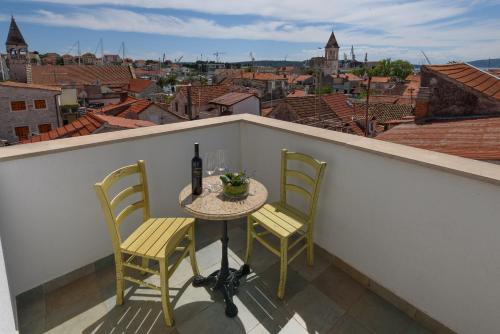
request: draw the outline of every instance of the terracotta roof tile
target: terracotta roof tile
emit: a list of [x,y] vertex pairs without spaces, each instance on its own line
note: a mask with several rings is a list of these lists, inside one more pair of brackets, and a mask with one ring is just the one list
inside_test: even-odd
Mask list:
[[456,155],[468,158],[482,160],[500,160],[500,117],[486,118],[461,120],[442,122],[436,122],[428,124],[418,125],[416,123],[399,125],[383,133],[376,137],[377,139],[439,152]]
[[76,85],[92,85],[98,83],[110,86],[124,86],[128,84],[133,77],[131,70],[128,66],[102,65],[101,66],[95,65],[63,65],[46,65],[42,66],[32,66],[32,82],[36,84],[53,86]]
[[500,98],[497,93],[500,92],[500,78],[497,76],[491,73],[483,71],[466,63],[457,63],[459,64],[437,65],[425,65],[424,68],[445,77],[458,83],[464,85],[480,94],[485,95],[494,99],[500,100]]
[[[216,98],[226,94],[232,91],[231,86],[225,85],[204,85],[200,86],[191,86],[191,92],[192,100],[194,105],[206,105],[212,100]],[[188,86],[177,86],[177,92],[187,97],[187,92]]]
[[92,134],[101,127],[105,127],[117,129],[132,129],[142,127],[152,126],[156,124],[148,121],[129,119],[101,114],[96,112],[88,112],[86,115],[66,125],[31,138],[22,142],[23,143],[35,143],[33,142],[52,140],[62,138],[88,135]]
[[129,83],[125,88],[125,90],[136,93],[139,93],[145,90],[151,86],[151,85],[156,84],[153,80],[139,79],[131,79]]
[[254,94],[246,93],[234,92],[232,92],[218,97],[210,101],[210,103],[212,103],[225,106],[231,106],[237,103],[247,99],[253,96],[255,96]]
[[109,115],[117,116],[126,118],[130,113],[139,114],[145,110],[154,103],[153,102],[143,99],[134,98],[129,96],[124,101],[108,105],[98,109],[93,109],[95,111]]
[[29,89],[48,90],[57,92],[61,92],[61,88],[59,87],[43,85],[33,84],[24,83],[9,81],[3,81],[5,82],[0,82],[0,86],[10,87],[15,88],[25,88]]

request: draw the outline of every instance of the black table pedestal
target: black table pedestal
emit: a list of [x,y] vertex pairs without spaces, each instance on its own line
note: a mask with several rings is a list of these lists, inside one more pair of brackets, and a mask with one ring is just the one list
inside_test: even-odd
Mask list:
[[239,311],[234,304],[232,299],[238,288],[240,279],[251,271],[246,263],[238,270],[229,267],[228,258],[228,240],[227,222],[225,219],[223,223],[222,250],[222,255],[221,268],[208,276],[204,277],[199,275],[194,277],[193,282],[194,287],[208,286],[212,287],[214,291],[217,290],[221,291],[226,304],[225,314],[229,317],[235,317]]

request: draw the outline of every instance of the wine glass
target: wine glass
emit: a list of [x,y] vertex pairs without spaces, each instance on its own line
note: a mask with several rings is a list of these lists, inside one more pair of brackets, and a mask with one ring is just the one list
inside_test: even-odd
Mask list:
[[[216,158],[214,152],[207,152],[205,155],[205,160],[206,164],[205,173],[209,176],[210,176],[214,175],[217,168]],[[213,185],[207,182],[207,188],[209,192],[213,192]]]
[[227,172],[228,167],[227,164],[227,154],[226,150],[220,149],[218,150],[217,151],[217,160],[218,162],[217,169],[219,173],[219,174],[223,174],[226,172]]

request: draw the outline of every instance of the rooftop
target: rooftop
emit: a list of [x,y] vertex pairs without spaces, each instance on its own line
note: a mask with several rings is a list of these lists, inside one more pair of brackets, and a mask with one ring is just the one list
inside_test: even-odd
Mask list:
[[469,119],[461,120],[448,120],[444,122],[439,122],[427,123],[420,125],[414,124],[405,124],[399,125],[377,136],[377,139],[439,152],[461,156],[466,158],[482,160],[500,160],[500,117],[492,117],[490,118]]
[[3,81],[5,82],[0,82],[0,86],[16,88],[36,89],[41,90],[47,90],[52,91],[61,92],[61,88],[59,87],[44,85],[33,84],[23,83],[11,81]]
[[130,92],[139,93],[150,87],[151,85],[156,84],[155,81],[151,80],[143,79],[131,79],[125,89]]
[[151,101],[143,99],[136,98],[128,96],[124,101],[110,104],[103,107],[95,110],[101,113],[114,116],[125,117],[131,113],[135,114],[139,114],[153,104]]
[[237,92],[232,92],[218,97],[210,101],[210,103],[226,106],[231,106],[242,101],[255,96],[254,94]]
[[29,139],[22,142],[24,144],[46,141],[57,139],[82,136],[93,134],[104,129],[132,129],[156,125],[156,124],[148,121],[129,119],[111,116],[96,112],[88,112],[87,114],[66,125],[41,134],[37,136],[34,136]]
[[93,85],[98,82],[103,85],[116,86],[126,86],[134,76],[133,71],[129,66],[101,65],[87,65],[83,66],[77,65],[46,65],[42,66],[32,66],[32,83],[42,85],[56,86],[75,85]]
[[479,69],[466,63],[455,63],[457,64],[437,65],[424,65],[424,68],[429,70],[460,85],[468,87],[477,93],[481,94],[493,99],[500,101],[500,78],[491,73]]

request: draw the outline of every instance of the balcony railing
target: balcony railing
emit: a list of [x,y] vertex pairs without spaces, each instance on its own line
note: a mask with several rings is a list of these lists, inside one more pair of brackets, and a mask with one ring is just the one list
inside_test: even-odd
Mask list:
[[[3,148],[0,152],[0,233],[4,264],[0,263],[0,304],[15,306],[15,296],[112,253],[111,245],[92,186],[95,182],[114,169],[141,159],[146,161],[150,186],[151,210],[155,216],[183,215],[178,205],[178,192],[189,181],[193,142],[199,142],[202,151],[227,150],[231,168],[249,170],[268,187],[271,201],[279,197],[280,149],[284,148],[307,153],[328,163],[318,206],[315,240],[318,245],[418,309],[457,332],[472,333],[491,333],[498,329],[498,311],[500,307],[500,241],[500,166],[331,131],[247,115],[237,115]],[[1,327],[12,328],[14,319],[11,311],[0,313]]]

